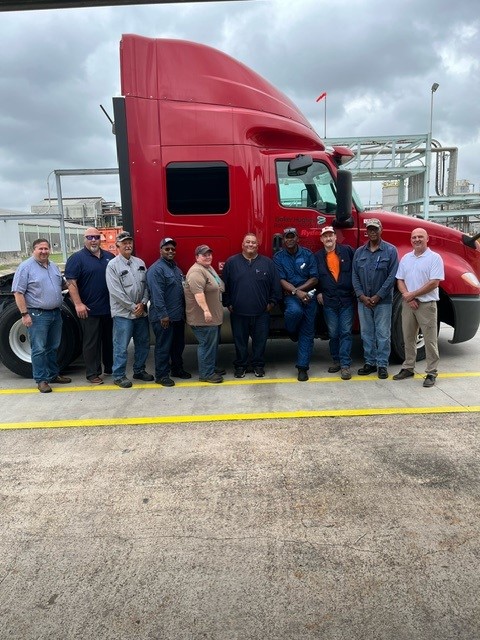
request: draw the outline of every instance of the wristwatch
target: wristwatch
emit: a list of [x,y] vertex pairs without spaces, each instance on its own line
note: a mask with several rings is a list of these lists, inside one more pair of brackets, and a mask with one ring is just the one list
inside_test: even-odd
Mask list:
[[296,295],[297,291],[297,289],[293,289],[291,292],[291,295]]

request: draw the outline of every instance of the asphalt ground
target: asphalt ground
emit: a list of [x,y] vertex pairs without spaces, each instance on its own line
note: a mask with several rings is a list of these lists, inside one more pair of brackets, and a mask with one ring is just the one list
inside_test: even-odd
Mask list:
[[[183,380],[171,389],[144,382],[124,391],[109,383],[95,388],[86,383],[81,362],[72,367],[73,384],[55,387],[52,394],[39,394],[32,380],[22,380],[0,366],[1,417],[0,422],[0,638],[24,640],[55,639],[235,640],[346,639],[476,639],[480,638],[479,571],[480,488],[479,437],[479,337],[460,345],[449,345],[450,329],[440,333],[441,368],[435,388],[422,388],[423,363],[418,363],[416,378],[398,382],[354,375],[352,381],[341,381],[337,374],[328,374],[328,343],[317,341],[308,383],[297,383],[294,366],[295,344],[273,340],[268,346],[267,377],[233,379],[231,345],[221,345],[219,362],[230,370],[222,386]],[[186,366],[195,374],[195,347],[186,348]],[[362,364],[360,342],[355,340],[354,371]]]

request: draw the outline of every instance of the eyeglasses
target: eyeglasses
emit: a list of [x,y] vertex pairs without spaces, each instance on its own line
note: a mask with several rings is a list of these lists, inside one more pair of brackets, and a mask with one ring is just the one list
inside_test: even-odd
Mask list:
[[98,240],[102,237],[99,235],[86,235],[85,237],[86,239],[91,241],[94,240]]
[[164,251],[171,252],[175,252],[176,250],[176,248],[174,247],[164,247],[162,248]]

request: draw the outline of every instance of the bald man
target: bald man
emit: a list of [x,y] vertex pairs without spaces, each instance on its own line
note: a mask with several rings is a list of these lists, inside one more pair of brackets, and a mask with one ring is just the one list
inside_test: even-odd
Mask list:
[[403,380],[414,376],[414,370],[417,352],[417,336],[420,326],[424,337],[426,354],[426,375],[423,383],[423,387],[431,387],[435,384],[439,359],[438,342],[437,311],[437,303],[439,299],[439,284],[444,278],[444,264],[441,256],[427,247],[429,238],[426,230],[422,228],[415,228],[411,234],[411,242],[413,250],[405,255],[401,260],[396,275],[398,289],[402,295],[402,325],[405,348],[405,359],[399,373],[393,376],[393,380]]
[[106,269],[109,262],[115,258],[114,254],[101,248],[101,233],[98,229],[91,227],[84,232],[84,248],[69,257],[65,267],[65,275],[70,295],[82,327],[83,341],[83,354],[87,380],[92,384],[103,384],[102,371],[111,375],[113,362],[112,320],[110,308],[109,295],[106,280]]

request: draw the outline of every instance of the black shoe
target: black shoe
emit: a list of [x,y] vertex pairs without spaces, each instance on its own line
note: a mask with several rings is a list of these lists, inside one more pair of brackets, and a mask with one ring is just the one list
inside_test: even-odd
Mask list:
[[308,373],[306,369],[302,368],[299,368],[297,377],[298,381],[308,381],[309,379]]
[[427,374],[425,378],[423,383],[423,387],[431,387],[435,385],[436,376],[432,374]]
[[192,374],[182,369],[182,370],[177,371],[173,371],[171,372],[171,376],[183,379],[190,379],[192,376]]
[[114,384],[122,388],[128,388],[132,387],[132,382],[126,377],[122,377],[124,378],[114,379]]
[[328,372],[331,373],[335,373],[341,370],[341,364],[338,362],[333,362],[333,364],[329,367],[328,368]]
[[175,386],[175,383],[170,377],[166,376],[165,377],[157,379],[155,379],[155,383],[167,387],[171,387]]
[[143,372],[133,374],[133,378],[136,379],[141,380],[146,382],[150,382],[154,380],[154,376],[150,374],[145,371],[141,371]]
[[223,381],[223,377],[217,373],[213,373],[213,374],[207,377],[199,377],[199,381],[203,382],[214,383],[222,383]]
[[298,333],[294,333],[288,332],[288,337],[294,342],[298,342],[298,337],[299,339]]
[[263,367],[257,366],[256,368],[255,366],[253,370],[255,377],[264,377],[265,375],[265,371]]
[[387,379],[389,376],[388,371],[386,367],[378,367],[378,378],[381,379]]
[[365,363],[363,367],[361,367],[358,371],[358,375],[368,375],[372,373],[377,371],[377,366],[366,363]]
[[403,380],[414,376],[414,372],[408,369],[404,369],[402,368],[399,372],[393,376],[393,380]]
[[72,382],[72,380],[70,377],[62,376],[64,375],[59,375],[54,378],[55,379],[50,380],[50,383],[67,384]]
[[243,378],[245,377],[246,369],[242,367],[235,367],[234,373],[234,377],[237,378]]
[[227,372],[226,369],[219,367],[215,367],[214,371],[216,375],[222,376],[226,375]]

